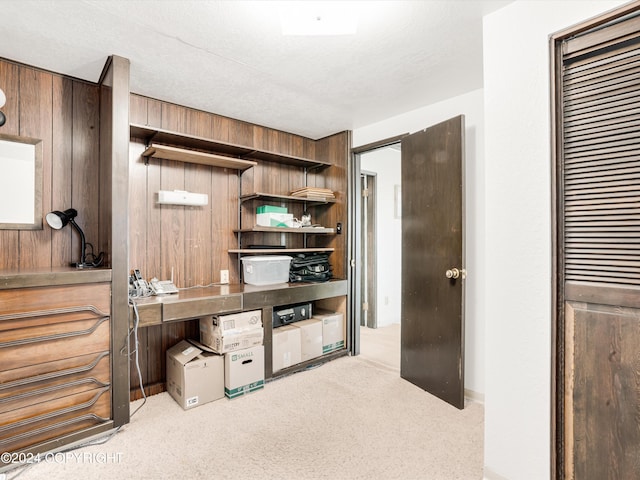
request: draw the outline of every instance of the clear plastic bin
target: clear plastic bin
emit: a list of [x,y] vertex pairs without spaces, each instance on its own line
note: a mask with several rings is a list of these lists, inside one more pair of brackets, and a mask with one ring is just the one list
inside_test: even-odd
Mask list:
[[268,285],[288,282],[289,278],[289,270],[292,257],[281,255],[265,255],[263,256],[250,256],[242,257],[243,269],[243,277],[244,283],[254,285]]

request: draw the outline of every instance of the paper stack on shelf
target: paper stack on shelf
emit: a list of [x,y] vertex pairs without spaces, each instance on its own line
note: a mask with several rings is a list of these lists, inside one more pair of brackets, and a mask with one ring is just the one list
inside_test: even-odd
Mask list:
[[321,200],[334,199],[335,197],[334,193],[329,189],[317,187],[304,187],[292,191],[290,194],[292,196],[311,199],[312,200]]

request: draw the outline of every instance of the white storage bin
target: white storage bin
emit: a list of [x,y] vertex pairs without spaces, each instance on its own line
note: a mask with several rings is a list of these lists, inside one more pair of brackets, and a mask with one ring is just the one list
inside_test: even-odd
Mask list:
[[289,256],[265,255],[266,256],[254,256],[242,257],[244,283],[254,285],[265,285],[283,283],[289,282],[289,269],[292,258]]

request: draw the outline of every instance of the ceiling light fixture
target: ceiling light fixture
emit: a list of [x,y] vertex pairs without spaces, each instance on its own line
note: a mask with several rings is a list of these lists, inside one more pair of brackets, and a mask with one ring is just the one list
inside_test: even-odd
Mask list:
[[280,18],[283,35],[310,36],[356,35],[358,22],[355,2],[319,1],[300,1],[298,2],[285,2],[280,8]]

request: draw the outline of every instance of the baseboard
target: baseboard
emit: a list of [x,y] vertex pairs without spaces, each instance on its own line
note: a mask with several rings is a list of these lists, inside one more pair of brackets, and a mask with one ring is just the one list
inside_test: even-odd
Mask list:
[[491,470],[491,469],[486,466],[484,468],[484,473],[483,480],[509,480],[507,478],[497,474]]
[[464,392],[465,399],[471,401],[483,404],[484,406],[484,394],[467,389],[465,389]]

